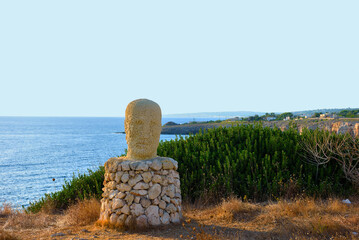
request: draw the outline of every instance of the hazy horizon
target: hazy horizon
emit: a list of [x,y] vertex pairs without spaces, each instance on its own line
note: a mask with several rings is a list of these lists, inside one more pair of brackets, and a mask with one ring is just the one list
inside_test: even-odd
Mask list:
[[[270,113],[274,113],[279,114],[284,112],[275,112],[271,111],[267,112],[259,111],[229,111],[223,112],[225,111],[221,112],[202,112],[184,113],[162,114],[163,119],[164,118],[190,118],[193,116],[198,115],[197,117],[199,118],[202,116],[198,116],[201,115],[213,115],[209,117],[202,117],[204,118],[222,117],[226,117],[226,114],[246,113],[261,114]],[[85,117],[96,117],[100,118],[102,117],[106,118],[107,117],[112,118],[110,117],[117,118],[124,118],[125,116],[126,115],[112,116],[59,116],[45,116],[47,115],[40,116],[30,116],[20,115],[17,115],[13,116],[0,116],[1,117],[80,117],[78,118]],[[286,112],[296,112],[315,111],[329,110],[342,109],[359,109],[357,108],[323,108],[321,109],[307,109],[303,110],[287,111]],[[222,114],[224,115],[219,115]],[[219,116],[214,116],[217,115]]]

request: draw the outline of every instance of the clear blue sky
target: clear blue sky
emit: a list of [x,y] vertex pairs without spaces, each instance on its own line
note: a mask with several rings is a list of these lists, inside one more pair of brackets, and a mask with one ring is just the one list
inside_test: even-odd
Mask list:
[[160,104],[163,114],[201,112],[236,111],[246,110],[269,112],[277,112],[324,108],[359,107],[359,1],[301,1],[208,1],[88,1],[42,1],[0,1],[0,116],[123,116],[127,103],[138,98],[148,98]]

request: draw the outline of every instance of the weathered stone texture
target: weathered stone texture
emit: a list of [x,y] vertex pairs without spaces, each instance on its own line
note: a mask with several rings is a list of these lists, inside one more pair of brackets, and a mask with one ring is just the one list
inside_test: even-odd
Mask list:
[[164,225],[172,223],[179,223],[181,218],[181,200],[179,175],[177,171],[178,165],[176,161],[170,158],[158,157],[152,160],[132,161],[128,161],[123,158],[111,159],[111,163],[105,164],[105,173],[104,190],[101,208],[100,220],[105,221],[115,225],[127,225],[135,223],[140,227]]

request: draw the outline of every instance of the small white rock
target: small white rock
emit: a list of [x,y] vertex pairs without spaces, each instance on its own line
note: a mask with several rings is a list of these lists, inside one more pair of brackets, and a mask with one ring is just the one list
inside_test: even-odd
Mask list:
[[142,198],[140,202],[141,202],[141,205],[145,208],[146,208],[151,205],[151,201],[150,200],[146,198]]
[[112,199],[120,192],[118,190],[111,190],[108,197],[110,198],[108,199]]
[[161,216],[161,220],[162,224],[169,224],[170,223],[170,219],[171,219],[169,214],[166,212],[165,213],[164,211],[163,216]]
[[132,188],[136,190],[147,189],[149,188],[149,184],[143,182],[139,182]]
[[168,175],[169,172],[166,170],[161,170],[161,175]]
[[131,190],[131,186],[129,186],[129,185],[125,183],[121,183],[120,185],[117,185],[117,189],[122,192],[126,192]]
[[148,223],[153,226],[156,226],[161,224],[159,214],[159,210],[158,206],[155,206],[151,205],[146,209],[145,213],[148,219]]
[[141,204],[135,204],[137,203],[131,205],[131,207],[132,211],[135,216],[139,216],[144,214],[144,209]]
[[162,164],[158,159],[154,159],[156,160],[153,160],[150,166],[150,168],[156,171],[160,170],[162,168]]
[[172,183],[171,185],[168,185],[167,188],[166,195],[170,197],[170,198],[174,198],[175,196],[175,187]]
[[129,179],[129,174],[128,173],[124,173],[121,177],[121,181],[122,183],[126,183]]
[[153,198],[152,203],[154,205],[158,205],[159,204],[159,200],[158,197],[154,199]]
[[177,209],[171,202],[170,204],[168,204],[165,210],[170,213],[174,213],[178,210]]
[[148,193],[149,197],[149,199],[154,199],[158,197],[160,195],[161,191],[161,186],[159,184],[155,184],[149,189]]
[[116,173],[115,181],[118,183],[120,183],[122,175],[125,173],[121,171]]
[[125,199],[125,200],[129,206],[130,205],[131,205],[134,199],[134,195],[129,193],[128,193]]
[[160,200],[162,201],[159,201],[159,206],[161,209],[165,209],[166,207],[166,202],[164,200]]
[[129,163],[128,161],[125,161],[121,163],[121,167],[123,171],[129,171],[130,170]]
[[131,214],[130,213],[130,210],[129,205],[125,204],[127,205],[125,205],[121,208],[121,212],[127,215]]
[[143,179],[141,175],[136,175],[135,177],[130,179],[128,182],[128,183],[131,187],[135,185],[137,183]]
[[164,195],[163,197],[162,195],[162,200],[163,200],[168,203],[170,203],[170,198],[168,196]]
[[171,215],[171,222],[174,223],[180,223],[180,214],[179,216],[178,212],[174,212],[176,213],[171,213],[170,217]]
[[123,192],[119,192],[116,197],[117,198],[122,199],[127,195]]
[[126,204],[125,203],[122,199],[119,199],[115,198],[112,202],[112,209],[114,210],[122,207]]
[[171,160],[173,159],[168,158],[166,160],[165,158],[162,162],[162,166],[164,166],[161,168],[168,170],[174,169],[174,165],[172,161]]
[[145,162],[140,162],[136,168],[136,171],[147,171],[149,168],[148,164]]
[[131,162],[129,165],[131,170],[135,170],[140,163],[136,161],[137,162]]
[[149,183],[151,181],[152,177],[151,173],[149,172],[144,172],[143,174],[142,172],[142,177],[144,182],[147,183]]

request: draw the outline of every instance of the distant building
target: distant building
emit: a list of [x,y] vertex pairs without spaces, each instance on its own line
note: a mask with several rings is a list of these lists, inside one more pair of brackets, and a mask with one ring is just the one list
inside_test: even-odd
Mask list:
[[326,118],[330,115],[327,113],[323,113],[325,114],[320,114],[319,118]]
[[267,121],[271,121],[276,119],[276,117],[267,117],[266,119]]
[[291,119],[288,115],[284,120],[286,121]]
[[320,118],[334,118],[334,115],[336,114],[332,114],[326,113],[324,114],[320,114]]

